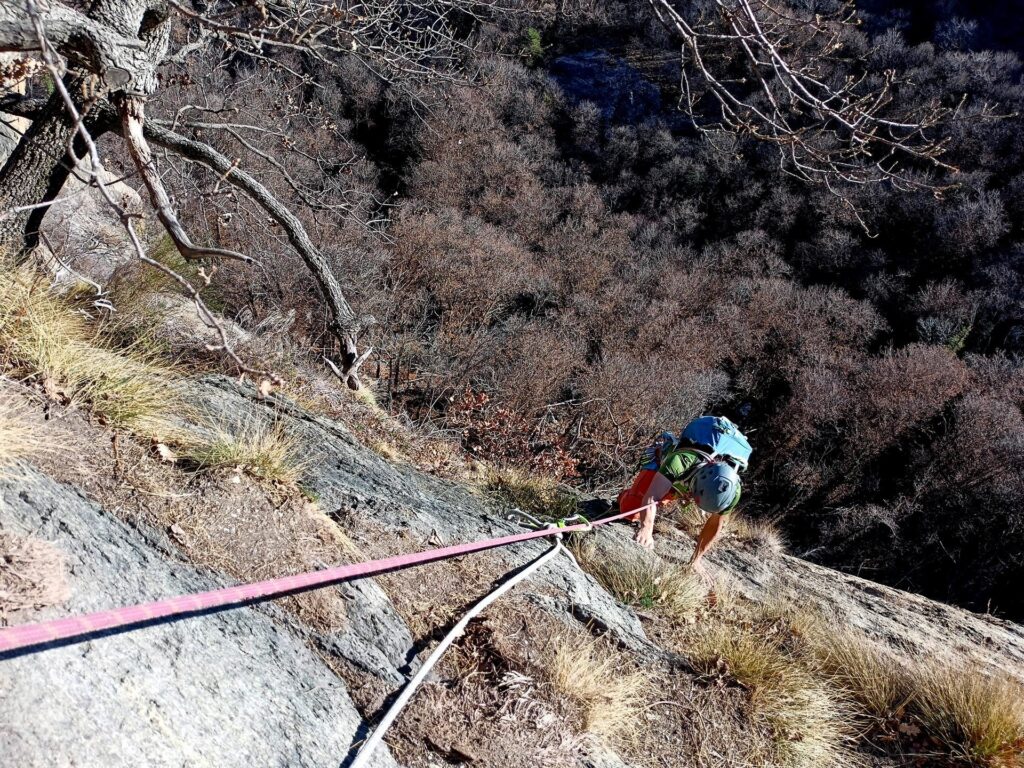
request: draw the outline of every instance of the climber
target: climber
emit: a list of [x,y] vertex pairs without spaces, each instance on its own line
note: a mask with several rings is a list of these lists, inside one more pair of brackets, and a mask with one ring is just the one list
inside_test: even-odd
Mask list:
[[751,451],[749,443],[738,427],[725,417],[705,416],[690,422],[676,439],[670,433],[663,433],[645,452],[645,459],[633,484],[619,495],[618,503],[621,512],[636,510],[636,515],[627,519],[640,520],[635,540],[647,549],[653,547],[653,533],[656,509],[649,506],[651,502],[666,503],[678,498],[692,500],[698,508],[710,515],[700,533],[690,565],[696,570],[702,570],[701,559],[722,532],[726,518],[738,505],[741,493],[739,471],[746,469]]

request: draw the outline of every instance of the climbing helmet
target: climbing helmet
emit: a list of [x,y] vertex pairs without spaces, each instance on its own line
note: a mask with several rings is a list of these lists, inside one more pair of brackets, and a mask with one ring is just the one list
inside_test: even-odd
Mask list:
[[736,469],[728,463],[721,461],[713,461],[699,468],[694,476],[691,487],[693,497],[696,504],[703,511],[714,514],[719,514],[728,510],[736,500],[740,490],[740,478]]

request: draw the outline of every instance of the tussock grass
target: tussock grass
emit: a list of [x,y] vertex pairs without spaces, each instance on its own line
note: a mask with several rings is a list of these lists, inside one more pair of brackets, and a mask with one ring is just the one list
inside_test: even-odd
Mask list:
[[842,692],[827,684],[803,666],[776,641],[734,626],[715,623],[703,628],[690,640],[690,660],[699,671],[710,676],[733,680],[748,691],[752,718],[765,723],[772,733],[771,755],[763,756],[768,762],[788,768],[815,768],[819,766],[850,767],[863,765],[862,758],[852,749],[855,736],[853,708]]
[[352,396],[358,401],[375,412],[382,413],[374,386],[373,382],[363,381],[363,386],[358,390],[352,392]]
[[634,551],[618,552],[613,555],[600,552],[591,533],[573,537],[569,541],[569,547],[581,567],[589,573],[608,591],[625,604],[657,610],[673,621],[687,621],[705,601],[706,589],[699,579],[688,570],[678,566],[667,565],[654,557]]
[[576,514],[579,510],[578,498],[553,480],[512,467],[498,468],[491,467],[488,472],[484,481],[485,490],[507,503],[542,519],[549,520],[556,520]]
[[820,621],[811,623],[806,638],[813,667],[836,687],[849,692],[864,716],[877,722],[899,720],[919,727],[932,746],[955,762],[987,768],[1024,768],[1024,687],[1020,682],[990,674],[980,668],[960,666],[943,659],[908,663],[857,633],[828,626]]
[[213,424],[209,437],[185,439],[182,449],[183,454],[201,467],[209,469],[240,467],[249,474],[259,479],[291,485],[298,482],[304,474],[309,462],[301,457],[302,443],[293,435],[289,434],[281,423],[253,420],[234,430],[222,424]]
[[776,554],[782,553],[786,548],[785,536],[771,520],[753,519],[735,513],[729,516],[734,518],[728,524],[728,530],[741,540],[749,542],[755,546],[759,551]]
[[906,664],[865,638],[854,633],[826,626],[819,621],[811,620],[806,636],[814,668],[837,686],[850,693],[863,713],[870,718],[883,721],[905,708],[910,701],[912,684]]
[[669,508],[665,513],[661,514],[659,518],[669,519],[690,536],[695,537],[699,534],[706,521],[706,515],[692,503],[677,503]]
[[927,733],[948,748],[952,756],[973,765],[989,768],[1024,768],[1024,686],[1005,677],[993,677],[976,668],[962,668],[934,661],[918,666],[912,674],[913,696],[913,711],[922,723]]
[[584,730],[608,744],[629,740],[636,734],[637,725],[645,708],[651,683],[649,676],[645,672],[622,670],[621,655],[615,653],[600,640],[591,638],[579,639],[564,636],[556,639],[554,659],[549,667],[550,681],[556,690],[579,705],[582,712]]
[[112,348],[102,329],[74,309],[69,300],[52,293],[46,280],[23,270],[0,275],[0,367],[12,374],[39,381],[48,395],[84,405],[109,424],[149,436],[173,412],[181,410],[171,368],[159,362],[139,343],[120,349]]

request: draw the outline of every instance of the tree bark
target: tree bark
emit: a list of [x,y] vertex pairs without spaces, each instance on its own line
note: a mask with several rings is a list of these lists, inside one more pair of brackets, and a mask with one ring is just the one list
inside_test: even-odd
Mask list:
[[183,257],[188,260],[206,257],[219,258],[229,258],[251,263],[253,259],[243,254],[225,249],[195,246],[179,221],[162,180],[157,170],[144,134],[145,112],[145,101],[142,97],[125,95],[116,99],[121,118],[122,134],[130,155],[149,193],[151,202],[162,225]]
[[40,223],[49,206],[17,211],[11,209],[51,202],[58,195],[76,162],[69,151],[74,125],[59,94],[55,92],[48,100],[41,114],[33,121],[0,170],[0,211],[9,212],[0,222],[0,248],[10,260],[38,244]]
[[[163,225],[184,256],[225,256],[246,259],[238,253],[194,246],[178,221],[150,155],[147,138],[189,160],[211,168],[261,206],[280,225],[318,283],[331,315],[330,329],[341,343],[343,368],[339,375],[351,389],[360,389],[358,370],[370,351],[358,355],[356,339],[361,326],[323,254],[315,247],[298,218],[254,178],[211,147],[144,121],[145,96],[157,88],[156,68],[167,55],[170,29],[167,3],[163,0],[96,0],[85,14],[60,2],[14,6],[0,0],[0,51],[41,51],[55,73],[52,50],[68,58],[69,64],[89,73],[96,111],[119,120],[124,139]],[[50,202],[56,197],[74,166],[74,156],[69,150],[75,126],[59,93],[54,93],[0,171],[0,211]],[[38,226],[49,205],[12,213],[0,223],[0,249],[20,254],[38,241]],[[73,101],[84,101],[83,78],[67,85]]]
[[[155,69],[167,51],[169,26],[162,0],[96,0],[85,14],[58,1],[41,4],[15,3],[0,1],[0,52],[43,52],[43,61],[51,61],[54,51],[66,57],[69,66],[77,70],[62,79],[78,112],[84,117],[88,104],[97,102],[115,88],[124,88],[140,94],[151,93],[157,86]],[[40,223],[76,164],[70,150],[76,126],[58,89],[53,91],[40,115],[34,120],[0,170],[0,250],[15,259],[38,243]],[[12,210],[41,204],[45,204],[28,210]]]
[[[97,0],[85,14],[61,2],[49,2],[35,9],[49,44],[67,59],[70,67],[96,75],[102,82],[102,90],[128,85],[137,92],[149,93],[156,89],[155,66],[161,61],[152,54],[159,51],[167,32],[157,29],[159,23],[143,30],[142,23],[151,4],[155,8],[161,5],[160,0]],[[11,2],[4,0],[0,5],[0,52],[37,52],[43,49],[31,15],[23,1]]]

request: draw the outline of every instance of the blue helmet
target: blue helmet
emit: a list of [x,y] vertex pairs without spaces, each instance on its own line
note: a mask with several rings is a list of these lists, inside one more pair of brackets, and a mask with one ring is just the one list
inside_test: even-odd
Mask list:
[[691,489],[696,505],[703,511],[714,514],[719,514],[728,510],[736,501],[739,495],[741,483],[739,475],[736,469],[728,463],[722,462],[713,462],[702,466],[695,474],[692,482]]

